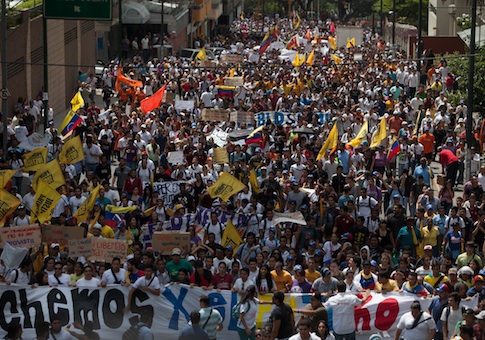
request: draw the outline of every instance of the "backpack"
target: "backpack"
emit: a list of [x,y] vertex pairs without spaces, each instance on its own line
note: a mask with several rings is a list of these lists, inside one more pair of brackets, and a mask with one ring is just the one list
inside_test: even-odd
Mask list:
[[[239,301],[232,309],[231,313],[232,319],[237,320],[239,320],[240,316],[240,312],[241,304]],[[246,312],[247,313],[250,309],[251,305],[248,301],[248,308]]]
[[136,325],[131,326],[128,330],[124,332],[122,336],[122,340],[134,340],[138,339],[139,332],[143,327],[147,327],[147,326],[143,324],[143,325],[136,324]]

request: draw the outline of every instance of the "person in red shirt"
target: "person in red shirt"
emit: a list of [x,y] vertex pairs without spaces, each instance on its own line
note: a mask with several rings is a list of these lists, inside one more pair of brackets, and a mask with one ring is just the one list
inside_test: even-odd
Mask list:
[[232,288],[233,278],[231,274],[227,273],[227,266],[225,262],[221,261],[218,266],[218,273],[212,276],[212,283],[215,289],[226,290],[231,290]]
[[423,145],[423,153],[425,157],[429,160],[433,159],[432,158],[435,144],[436,143],[434,135],[429,132],[429,131],[430,130],[425,128],[425,133],[419,138],[419,142]]
[[441,162],[442,166],[446,171],[446,178],[447,180],[451,180],[452,184],[452,186],[455,186],[456,176],[457,178],[457,172],[459,168],[459,161],[457,157],[452,151],[448,149],[444,149],[440,146],[438,149],[440,160],[440,164]]
[[209,289],[209,290],[213,288],[212,280],[212,276],[211,272],[203,267],[203,262],[199,260],[197,260],[194,265],[195,271],[191,274],[190,279],[190,285],[193,286],[197,286],[205,289]]
[[341,235],[350,232],[351,228],[355,225],[355,221],[354,220],[348,213],[348,206],[344,206],[339,209],[339,214],[335,219],[334,227],[332,233],[334,233],[338,235]]

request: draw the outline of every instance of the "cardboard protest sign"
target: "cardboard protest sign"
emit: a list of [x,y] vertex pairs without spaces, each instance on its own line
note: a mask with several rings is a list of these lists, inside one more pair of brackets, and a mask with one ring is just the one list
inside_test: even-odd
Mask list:
[[184,161],[184,156],[183,151],[173,151],[168,153],[167,160],[169,164],[174,164],[183,163]]
[[92,238],[73,239],[69,239],[69,256],[72,257],[78,257],[82,256],[87,258],[88,257],[92,254],[92,249],[93,241],[92,243],[93,238],[91,237]]
[[229,86],[242,86],[244,83],[244,78],[242,77],[226,77],[224,80],[224,85]]
[[69,245],[69,240],[76,239],[80,239],[84,238],[84,229],[80,227],[71,227],[55,225],[44,225],[41,227],[42,237],[42,242],[49,243],[47,244],[53,243],[57,243],[61,245]]
[[161,231],[159,232],[154,232],[152,235],[152,246],[155,251],[159,251],[163,255],[171,255],[172,249],[177,248],[181,249],[182,252],[190,250],[190,233],[186,232],[172,231]]
[[254,116],[254,113],[250,112],[240,111],[236,111],[238,112],[231,112],[230,115],[230,121],[239,124],[253,125]]
[[39,246],[41,242],[41,230],[39,224],[31,224],[33,225],[21,226],[16,226],[5,228],[1,228],[0,231],[1,240],[0,247],[4,248],[4,243],[7,242],[13,247],[17,247],[28,248]]
[[222,164],[229,163],[229,159],[227,151],[225,148],[214,148],[213,150],[214,154],[213,155],[213,159],[214,163],[218,164]]
[[175,109],[180,110],[187,110],[189,111],[194,109],[194,100],[175,100]]
[[228,119],[228,112],[225,110],[221,110],[217,108],[206,108],[202,110],[202,120],[207,121],[227,121]]
[[233,63],[235,64],[243,62],[244,58],[242,55],[236,54],[231,54],[227,53],[229,54],[223,54],[221,57],[221,62],[224,63]]
[[88,258],[91,260],[103,261],[107,261],[111,262],[114,257],[118,257],[121,259],[121,263],[125,261],[128,249],[128,243],[124,240],[120,240],[104,238],[92,238],[93,245],[92,246],[92,255]]
[[[180,191],[180,184],[183,183],[187,183],[184,181],[172,181],[168,182],[154,182],[153,185],[153,189],[157,190],[159,194],[159,197],[164,199],[165,202],[172,202],[173,199],[175,195],[177,195]],[[152,183],[147,182],[143,182],[143,186],[149,185]]]

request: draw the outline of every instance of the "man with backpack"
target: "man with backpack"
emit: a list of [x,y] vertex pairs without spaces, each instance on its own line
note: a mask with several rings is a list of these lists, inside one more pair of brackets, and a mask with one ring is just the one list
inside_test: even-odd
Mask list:
[[270,321],[272,326],[271,338],[281,340],[288,339],[296,333],[294,325],[295,325],[293,310],[288,304],[284,303],[285,294],[280,291],[277,291],[273,294],[272,301],[275,307],[271,313],[270,317]]
[[218,310],[213,308],[209,306],[210,300],[207,295],[203,295],[199,298],[200,308],[199,312],[201,316],[200,319],[200,324],[202,325],[202,329],[206,331],[209,336],[210,340],[214,340],[217,339],[217,332],[223,330],[223,320]]
[[224,228],[222,223],[218,221],[218,216],[217,212],[213,211],[210,215],[210,220],[205,226],[205,231],[206,239],[210,233],[214,233],[215,237],[215,243],[220,244],[222,243],[222,237]]
[[200,326],[201,316],[199,311],[192,311],[190,314],[191,325],[183,330],[179,335],[178,340],[210,340],[209,336],[205,330]]
[[460,303],[461,299],[457,292],[454,292],[449,295],[448,300],[448,306],[443,309],[440,320],[442,321],[442,331],[444,339],[449,339],[451,335],[452,335],[457,323],[463,319],[463,311],[460,307]]
[[12,283],[25,284],[30,284],[31,282],[31,276],[32,264],[33,264],[31,259],[30,256],[26,256],[22,261],[18,269],[15,269],[10,272],[6,278],[6,283],[8,284]]
[[[122,340],[154,340],[154,336],[152,331],[150,327],[151,326],[153,317],[150,311],[146,309],[139,310],[140,316],[138,322],[135,320],[131,327],[124,333],[123,332]],[[131,318],[129,322],[132,322]]]

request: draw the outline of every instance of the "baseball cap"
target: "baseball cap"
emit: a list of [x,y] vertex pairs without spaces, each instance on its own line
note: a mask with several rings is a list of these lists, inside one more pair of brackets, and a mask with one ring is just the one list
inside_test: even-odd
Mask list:
[[481,275],[477,275],[474,277],[474,281],[476,282],[479,281],[483,282],[484,281],[482,276]]
[[457,269],[455,268],[450,268],[448,271],[448,275],[453,274],[457,275],[455,274],[457,274]]
[[449,289],[447,285],[446,284],[442,284],[435,290],[438,292],[449,292]]
[[424,250],[432,250],[432,246],[430,245],[425,245],[424,248]]
[[353,235],[347,232],[348,233],[344,233],[341,237],[343,239],[347,239],[348,241],[352,241],[353,239]]
[[448,138],[446,141],[446,143],[453,143],[453,139],[452,138]]
[[194,261],[197,259],[192,255],[191,255],[187,257],[187,260],[190,261]]
[[181,255],[181,251],[180,248],[173,248],[172,251],[172,255]]
[[317,256],[323,256],[324,255],[322,250],[318,249],[316,250],[314,255]]
[[289,257],[288,255],[287,261],[294,260],[295,260],[295,257],[291,255]]
[[433,210],[433,206],[431,204],[427,204],[429,205],[426,205],[426,210]]
[[465,309],[465,310],[463,314],[466,315],[471,315],[475,316],[475,313],[473,309],[472,308],[469,308]]
[[60,247],[59,243],[52,243],[50,247],[51,248],[53,248]]
[[270,250],[269,247],[266,246],[262,248],[262,252],[268,252],[269,254]]
[[97,223],[95,224],[94,224],[93,228],[96,229],[102,230],[102,228],[101,224]]
[[331,273],[330,269],[325,267],[325,269],[324,267],[321,271],[322,276],[332,275],[331,274]]
[[309,246],[314,247],[316,246],[316,242],[312,240],[312,241],[309,242]]
[[224,248],[228,250],[233,250],[233,247],[229,245]]
[[400,199],[401,196],[399,194],[395,194],[394,196],[393,194],[393,198],[395,199],[397,199],[395,198]]

